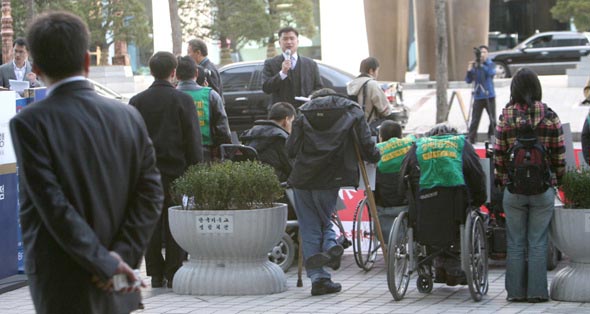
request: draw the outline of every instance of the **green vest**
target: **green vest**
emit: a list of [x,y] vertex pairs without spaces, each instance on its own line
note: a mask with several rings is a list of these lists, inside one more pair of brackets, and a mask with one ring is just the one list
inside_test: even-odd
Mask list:
[[427,189],[435,187],[444,187],[465,186],[465,181],[462,170],[462,155],[465,138],[463,135],[440,135],[438,136],[427,137],[418,139],[417,144],[416,155],[421,172],[420,177],[420,189]]
[[210,110],[209,97],[211,89],[210,87],[204,87],[199,90],[193,90],[183,91],[191,96],[194,101],[199,120],[199,124],[202,136],[202,145],[206,145],[209,146],[213,145],[213,141],[211,137],[210,118]]
[[406,154],[410,149],[413,142],[417,139],[412,135],[400,139],[398,138],[392,138],[385,142],[379,143],[376,145],[380,152],[381,158],[377,165],[378,169],[381,173],[395,173],[399,172],[404,158]]

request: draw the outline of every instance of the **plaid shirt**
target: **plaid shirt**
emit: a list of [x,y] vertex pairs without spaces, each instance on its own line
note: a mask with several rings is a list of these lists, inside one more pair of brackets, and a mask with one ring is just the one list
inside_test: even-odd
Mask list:
[[506,167],[506,163],[508,159],[507,152],[514,144],[517,136],[517,127],[521,122],[521,120],[526,119],[528,124],[532,124],[539,140],[546,148],[549,158],[551,174],[551,184],[554,186],[560,185],[562,176],[565,172],[565,148],[562,128],[559,116],[544,104],[540,102],[536,102],[532,107],[525,105],[509,103],[503,110],[496,128],[496,139],[494,147],[494,155],[495,173],[497,180],[499,180],[504,187],[508,182],[508,175]]

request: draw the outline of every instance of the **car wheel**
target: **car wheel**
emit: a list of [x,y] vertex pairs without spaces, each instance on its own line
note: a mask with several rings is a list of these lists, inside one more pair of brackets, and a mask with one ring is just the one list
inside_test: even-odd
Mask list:
[[509,78],[510,76],[509,70],[508,70],[507,66],[503,63],[498,62],[497,64],[496,62],[496,73],[495,78]]

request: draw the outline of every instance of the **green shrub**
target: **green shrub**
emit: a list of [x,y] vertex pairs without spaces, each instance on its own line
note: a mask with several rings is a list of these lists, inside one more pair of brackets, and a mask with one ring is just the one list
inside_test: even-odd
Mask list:
[[562,190],[564,193],[565,198],[564,207],[569,208],[581,208],[586,209],[590,208],[590,169],[585,169],[583,170],[579,170],[567,171],[562,180]]
[[[202,210],[236,210],[272,207],[274,202],[284,194],[273,168],[268,165],[255,161],[233,162],[227,161],[222,163],[198,164],[190,167],[181,177],[174,181],[172,188],[172,192],[177,201],[182,204],[183,209]],[[188,197],[188,201],[181,202],[184,196]]]

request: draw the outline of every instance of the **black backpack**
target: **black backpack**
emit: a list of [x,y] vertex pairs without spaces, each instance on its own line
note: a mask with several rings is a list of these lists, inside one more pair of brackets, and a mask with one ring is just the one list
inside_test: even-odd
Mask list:
[[[349,99],[359,104],[364,108],[364,105],[366,98],[365,88],[368,82],[372,80],[373,79],[369,79],[363,83],[357,94],[349,94],[347,95]],[[362,90],[363,92],[363,104],[359,103],[358,96]]]
[[550,167],[549,167],[547,150],[539,140],[533,128],[530,124],[524,123],[517,129],[517,137],[515,143],[507,152],[507,166],[509,181],[507,187],[510,192],[514,194],[529,195],[536,195],[545,192],[550,186]]

